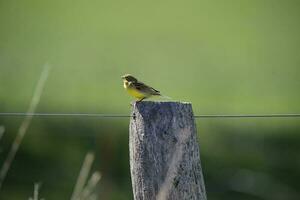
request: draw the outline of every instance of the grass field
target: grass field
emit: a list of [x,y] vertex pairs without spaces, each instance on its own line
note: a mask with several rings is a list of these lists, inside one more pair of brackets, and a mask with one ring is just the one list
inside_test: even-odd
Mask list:
[[[52,112],[129,113],[131,99],[123,90],[120,75],[131,73],[175,100],[192,102],[195,114],[290,113],[300,113],[300,83],[299,79],[300,49],[299,2],[291,0],[284,1],[235,1],[156,1],[152,2],[136,1],[28,1],[4,1],[0,3],[0,112],[21,112],[26,111],[43,67],[47,62],[52,67],[36,112]],[[0,199],[25,199],[31,196],[34,182],[42,182],[40,194],[47,199],[69,199],[83,159],[88,150],[95,151],[95,169],[101,171],[102,177],[99,187],[99,199],[132,199],[128,155],[128,119],[66,118],[34,118],[0,193]],[[300,150],[299,143],[300,119],[197,119],[202,161],[209,200],[229,199],[260,200],[299,199],[299,184],[296,179],[300,174],[298,157]],[[0,117],[0,124],[6,127],[1,143],[0,163],[1,165],[23,118],[17,117]]]

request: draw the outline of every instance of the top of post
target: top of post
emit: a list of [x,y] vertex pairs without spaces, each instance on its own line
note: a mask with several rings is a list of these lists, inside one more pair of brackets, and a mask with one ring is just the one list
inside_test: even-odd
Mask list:
[[139,107],[146,106],[150,106],[157,105],[161,106],[174,105],[182,104],[183,105],[188,105],[192,104],[190,102],[186,102],[172,101],[142,101],[138,102],[134,101],[133,103],[132,101],[132,105],[133,107],[137,106]]
[[143,117],[145,119],[151,119],[160,117],[164,117],[166,118],[176,116],[188,116],[189,118],[193,118],[192,104],[189,102],[184,102],[164,101],[143,101],[139,102],[133,102],[132,105],[132,115],[134,116],[139,115]]

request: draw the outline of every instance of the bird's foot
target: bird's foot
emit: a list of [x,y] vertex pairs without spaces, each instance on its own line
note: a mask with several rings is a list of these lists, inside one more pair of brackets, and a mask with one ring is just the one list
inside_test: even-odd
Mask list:
[[144,98],[137,100],[136,103],[138,103],[144,100],[145,98],[144,96]]

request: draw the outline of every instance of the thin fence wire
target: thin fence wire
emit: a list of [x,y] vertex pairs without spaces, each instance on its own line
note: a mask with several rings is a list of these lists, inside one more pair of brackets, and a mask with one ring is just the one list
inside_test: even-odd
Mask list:
[[[16,112],[0,112],[0,117],[6,117],[13,116],[17,117],[20,116],[45,117],[87,117],[106,118],[128,118],[133,117],[130,115],[124,114],[120,114],[98,113],[36,113]],[[194,115],[195,118],[298,118],[300,117],[300,113],[276,113],[274,114],[206,114]]]

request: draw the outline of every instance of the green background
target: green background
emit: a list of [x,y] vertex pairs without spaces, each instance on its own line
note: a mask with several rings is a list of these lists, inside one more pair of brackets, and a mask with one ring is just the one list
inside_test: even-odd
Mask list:
[[[60,112],[73,113],[77,112],[123,114],[129,114],[131,98],[124,92],[120,76],[129,72],[175,100],[192,102],[195,114],[225,114],[300,113],[300,54],[300,3],[295,0],[266,0],[240,1],[236,0],[168,1],[72,1],[68,0],[38,1],[31,0],[23,1],[0,1],[0,112],[26,112],[43,66],[47,63],[52,66],[37,112]],[[0,192],[0,200],[26,199],[32,194],[34,182],[42,182],[41,196],[47,199],[69,199],[85,155],[89,151],[95,151],[96,158],[93,169],[101,171],[103,176],[97,190],[100,199],[132,199],[128,153],[128,119],[117,119],[50,117],[34,118]],[[241,199],[262,200],[300,199],[300,157],[300,118],[287,119],[196,119],[207,192],[209,200]],[[0,164],[2,164],[23,117],[2,117],[0,123],[6,130],[0,142]]]

